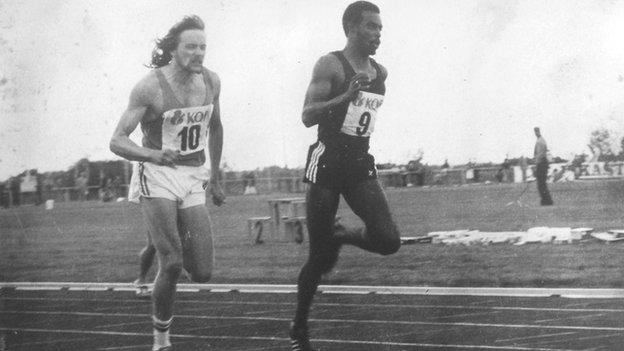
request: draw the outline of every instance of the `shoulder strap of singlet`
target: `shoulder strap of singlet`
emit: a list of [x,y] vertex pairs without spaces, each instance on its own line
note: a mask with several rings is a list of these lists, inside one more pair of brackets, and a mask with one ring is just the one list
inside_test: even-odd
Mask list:
[[[155,71],[161,88],[163,92],[164,101],[166,106],[174,106],[172,105],[180,106],[182,105],[178,100],[173,91],[170,85],[167,81],[164,75],[160,69],[156,69]],[[210,99],[210,92],[212,91],[213,85],[210,75],[207,69],[204,67],[202,74],[203,78],[206,88],[206,96],[204,101],[204,105],[206,105]]]
[[162,69],[156,69],[155,72],[159,82],[161,89],[163,93],[164,106],[171,108],[177,107],[182,105],[178,100],[174,93],[172,89],[161,70]]
[[209,70],[204,67],[202,73],[206,89],[206,97],[203,105],[207,105],[209,100],[210,100],[210,96],[209,92],[216,93],[213,89],[213,84],[211,79],[210,78]]
[[335,51],[331,53],[336,56],[342,64],[345,75],[346,81],[348,81],[351,77],[355,75],[355,71],[344,55],[341,51]]
[[376,71],[376,76],[375,80],[381,80],[382,78],[382,71],[379,65],[373,58],[369,58],[372,65]]

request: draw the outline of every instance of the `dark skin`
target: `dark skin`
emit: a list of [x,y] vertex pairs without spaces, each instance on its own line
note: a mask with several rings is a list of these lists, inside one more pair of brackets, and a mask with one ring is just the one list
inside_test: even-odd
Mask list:
[[[377,73],[370,61],[369,55],[374,54],[379,43],[382,27],[379,14],[367,11],[362,14],[362,21],[358,24],[350,24],[347,44],[342,52],[356,72],[355,76],[351,79],[348,90],[344,93],[332,99],[329,99],[332,86],[340,86],[346,79],[340,61],[333,55],[325,55],[318,60],[314,68],[312,78],[305,97],[302,118],[303,123],[307,128],[318,124],[320,116],[324,115],[328,110],[354,98],[360,90],[367,89],[371,81],[375,79]],[[381,79],[385,80],[387,76],[387,70],[380,65],[382,75]]]
[[[370,179],[356,184],[350,184],[339,190],[329,189],[317,184],[310,184],[307,196],[307,222],[310,239],[310,250],[308,260],[301,270],[298,281],[298,304],[293,327],[297,330],[307,330],[308,313],[314,294],[323,274],[329,272],[337,261],[339,247],[343,244],[350,244],[375,253],[386,255],[396,252],[400,246],[400,234],[392,218],[384,192],[376,179]],[[375,78],[385,80],[387,76],[386,68],[380,66],[381,77],[377,77],[377,73],[368,56],[374,54],[379,44],[381,25],[379,14],[367,11],[362,14],[361,23],[352,23],[349,27],[346,46],[342,52],[356,72],[355,76],[350,80],[348,90],[333,98],[329,98],[333,87],[342,86],[346,79],[341,62],[335,56],[330,54],[320,58],[314,68],[311,81],[306,93],[302,115],[302,122],[307,128],[317,125],[322,117],[330,110],[355,98],[360,90],[367,89]],[[341,194],[354,213],[362,219],[366,228],[336,231],[334,222],[339,202]]]

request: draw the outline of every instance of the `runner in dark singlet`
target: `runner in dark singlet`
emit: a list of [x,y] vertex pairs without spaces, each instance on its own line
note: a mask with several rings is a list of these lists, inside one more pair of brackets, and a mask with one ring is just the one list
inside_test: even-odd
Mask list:
[[[320,58],[315,67],[305,99],[302,120],[306,127],[318,126],[318,141],[309,148],[304,181],[309,183],[307,198],[307,222],[310,239],[309,258],[301,270],[298,281],[297,310],[290,331],[292,351],[305,351],[314,350],[310,347],[307,324],[309,309],[322,275],[330,271],[337,261],[340,246],[344,244],[354,245],[371,252],[387,255],[394,253],[400,248],[400,235],[391,215],[385,195],[378,181],[374,158],[368,153],[370,136],[374,130],[378,112],[383,103],[387,71],[369,56],[374,55],[380,43],[381,22],[378,7],[370,2],[358,1],[348,6],[343,16],[343,26],[347,39],[346,47],[341,51],[333,52]],[[346,228],[334,222],[341,194],[355,214],[363,220],[365,228]]]

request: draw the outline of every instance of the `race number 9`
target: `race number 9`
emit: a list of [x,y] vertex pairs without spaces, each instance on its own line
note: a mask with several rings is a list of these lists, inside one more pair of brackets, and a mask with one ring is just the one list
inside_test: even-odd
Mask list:
[[359,122],[359,127],[356,128],[356,133],[360,136],[365,135],[368,130],[371,120],[371,116],[369,112],[364,112],[361,116]]
[[194,125],[190,127],[184,127],[178,134],[181,138],[181,151],[194,150],[199,146],[199,139],[201,127],[200,125]]

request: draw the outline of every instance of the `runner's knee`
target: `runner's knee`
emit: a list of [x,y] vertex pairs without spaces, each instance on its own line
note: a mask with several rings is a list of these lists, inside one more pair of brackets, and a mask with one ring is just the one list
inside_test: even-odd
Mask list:
[[152,246],[150,245],[145,247],[140,251],[139,256],[141,258],[149,259],[153,258],[156,252],[155,248]]
[[308,264],[314,270],[321,274],[325,274],[331,271],[335,265],[338,259],[338,252],[336,251],[331,252],[329,251],[319,254],[309,256]]
[[382,241],[383,242],[378,243],[378,248],[377,252],[382,255],[390,255],[395,253],[400,249],[401,243],[400,238],[396,237],[398,238],[386,239]]
[[377,233],[379,235],[371,235],[370,238],[371,242],[375,248],[376,252],[382,255],[390,255],[395,253],[399,250],[401,245],[400,234],[398,230],[394,224],[386,225],[383,230],[380,229]]
[[205,283],[209,281],[211,279],[212,275],[212,271],[209,269],[202,269],[200,270],[195,270],[191,272],[190,271],[191,278],[193,282],[201,283]]
[[161,255],[160,260],[160,268],[162,271],[164,273],[171,276],[177,276],[180,274],[183,267],[183,260],[181,255],[173,254],[168,254],[166,255]]

